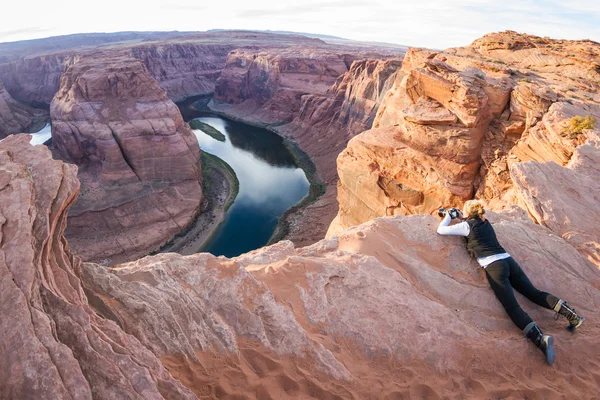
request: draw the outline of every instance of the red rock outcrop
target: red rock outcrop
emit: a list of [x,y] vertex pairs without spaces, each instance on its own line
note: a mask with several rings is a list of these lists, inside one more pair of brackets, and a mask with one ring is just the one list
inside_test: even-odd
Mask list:
[[590,142],[577,148],[565,168],[553,161],[542,163],[536,162],[516,163],[510,168],[511,177],[517,192],[516,196],[522,205],[528,212],[534,221],[549,228],[569,242],[600,269],[600,230],[597,217],[600,213],[600,141]]
[[566,134],[566,127],[573,116],[591,116],[597,119],[600,100],[596,94],[600,77],[597,61],[600,45],[587,41],[559,41],[519,34],[508,31],[483,37],[467,47],[442,51],[410,50],[405,59],[401,74],[397,75],[396,82],[379,108],[373,129],[356,137],[338,160],[340,210],[335,226],[343,228],[383,215],[431,212],[440,206],[460,205],[464,200],[475,197],[487,200],[490,206],[497,209],[518,203],[510,173],[512,165],[521,161],[554,161],[562,165],[567,164],[576,148],[588,139],[597,137],[597,131],[588,129],[576,134]]
[[227,55],[236,47],[236,43],[214,44],[201,44],[185,42],[163,43],[159,42],[135,46],[130,51],[131,56],[144,62],[153,78],[157,80],[172,101],[180,101],[187,97],[214,93],[216,82],[224,67]]
[[401,59],[386,60],[368,59],[354,61],[348,72],[339,77],[324,95],[309,94],[302,96],[300,111],[291,123],[275,128],[278,133],[291,138],[307,152],[315,164],[319,177],[326,186],[326,193],[314,203],[301,210],[284,215],[284,223],[289,224],[290,230],[286,238],[293,241],[297,246],[308,245],[323,237],[332,219],[338,211],[337,197],[337,187],[336,158],[353,136],[371,127],[380,103],[384,95],[390,88],[395,76],[401,65]]
[[211,103],[211,108],[251,123],[264,126],[289,122],[294,118],[300,109],[302,96],[308,94],[325,94],[338,77],[348,71],[347,56],[327,50],[295,46],[290,48],[257,49],[241,49],[231,52],[227,58],[227,64],[217,82],[214,95],[215,102]]
[[5,64],[0,64],[0,80],[4,82],[6,89],[14,99],[25,104],[36,106],[41,105],[48,105],[58,90],[60,83],[60,79],[66,67],[75,63],[79,60],[79,56],[66,51],[64,54],[52,54],[28,57],[21,60]]
[[38,109],[34,109],[18,102],[7,92],[2,82],[0,80],[0,138],[4,138],[10,134],[39,130],[48,118],[48,113],[43,110]]
[[226,397],[276,399],[307,397],[372,399],[464,397],[485,398],[505,397],[584,398],[595,392],[600,378],[598,328],[593,322],[600,317],[600,271],[563,239],[542,226],[533,224],[518,210],[489,215],[504,246],[520,262],[535,284],[569,301],[588,319],[575,335],[564,329],[565,320],[554,321],[553,313],[525,301],[520,302],[545,331],[554,335],[557,358],[552,368],[545,365],[540,351],[522,337],[493,295],[478,266],[467,255],[460,238],[436,235],[437,219],[427,216],[380,218],[300,250],[287,241],[231,259],[202,254],[185,257],[174,254],[162,254],[112,268],[81,262],[71,255],[62,231],[67,221],[67,210],[77,196],[76,168],[51,159],[47,149],[28,145],[26,137],[13,137],[0,141],[0,270],[0,313],[0,341],[5,361],[0,364],[0,398],[56,397],[61,398],[205,398]]
[[0,399],[46,398],[69,399],[162,398],[195,398],[193,394],[169,373],[154,354],[146,348],[133,336],[127,334],[115,323],[98,315],[90,305],[77,275],[82,263],[70,254],[67,242],[63,236],[69,207],[75,202],[79,186],[76,167],[52,159],[49,150],[43,146],[30,146],[26,135],[6,137],[0,143],[0,346],[4,358],[0,365]]
[[105,59],[103,64],[98,65],[95,59],[81,61],[67,69],[61,80],[61,88],[51,103],[53,147],[60,157],[79,166],[78,176],[82,186],[81,193],[69,216],[69,227],[66,234],[75,253],[86,260],[103,261],[112,264],[142,256],[160,247],[191,223],[199,211],[202,200],[200,156],[196,139],[175,105],[150,75],[142,62],[131,59]]

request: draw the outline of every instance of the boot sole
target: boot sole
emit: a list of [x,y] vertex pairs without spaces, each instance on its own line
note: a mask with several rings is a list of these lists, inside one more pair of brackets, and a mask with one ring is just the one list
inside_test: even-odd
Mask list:
[[571,332],[575,332],[577,328],[578,328],[582,325],[585,320],[585,318],[583,317],[581,317],[580,321],[577,325],[573,326],[574,325],[569,325],[565,328]]
[[552,365],[554,361],[555,355],[552,343],[553,343],[553,338],[549,335],[548,338],[546,342],[546,350],[545,352],[546,358],[548,365]]

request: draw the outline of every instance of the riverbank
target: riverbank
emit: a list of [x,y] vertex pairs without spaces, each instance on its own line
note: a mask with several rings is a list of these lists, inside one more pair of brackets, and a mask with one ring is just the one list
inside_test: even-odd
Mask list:
[[155,253],[174,252],[184,255],[190,255],[196,253],[204,247],[218,230],[224,220],[225,214],[234,202],[239,190],[239,182],[233,169],[223,160],[211,154],[201,151],[201,159],[203,171],[203,192],[205,196],[201,211],[189,229],[175,237]]
[[327,192],[327,185],[323,182],[319,175],[315,164],[309,155],[301,149],[300,145],[288,136],[284,136],[277,128],[286,124],[269,124],[261,123],[238,117],[227,112],[214,109],[210,106],[216,101],[214,99],[207,101],[204,99],[196,103],[192,103],[188,106],[200,111],[209,112],[227,119],[243,123],[252,126],[268,130],[283,138],[283,144],[290,152],[297,166],[303,170],[310,185],[308,194],[298,203],[284,212],[278,219],[278,223],[267,245],[273,244],[281,240],[286,239],[291,230],[294,218],[292,217],[313,204]]

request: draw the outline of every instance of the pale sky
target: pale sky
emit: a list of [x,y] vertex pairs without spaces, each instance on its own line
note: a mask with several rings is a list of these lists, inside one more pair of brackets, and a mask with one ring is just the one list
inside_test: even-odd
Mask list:
[[304,0],[300,1],[246,0],[209,1],[201,0],[146,0],[142,1],[104,0],[89,2],[82,0],[4,0],[1,7],[0,42],[12,41],[75,33],[131,31],[202,31],[210,29],[234,29],[283,30],[327,34],[357,40],[386,42],[439,49],[466,45],[486,33],[510,29],[520,32],[565,39],[590,39],[600,42],[600,0],[420,0],[416,1],[400,0]]

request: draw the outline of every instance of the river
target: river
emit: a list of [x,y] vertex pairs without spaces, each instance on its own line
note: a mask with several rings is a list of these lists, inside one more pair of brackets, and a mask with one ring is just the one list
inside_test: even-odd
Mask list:
[[277,225],[279,217],[288,209],[299,202],[308,194],[309,183],[303,170],[297,166],[290,152],[285,146],[281,137],[265,129],[253,127],[239,122],[228,120],[214,115],[197,113],[200,117],[195,118],[215,128],[225,135],[225,142],[220,142],[198,129],[193,129],[202,150],[215,155],[227,162],[234,169],[239,181],[239,194],[225,216],[224,222],[205,246],[198,250],[228,257],[233,257],[266,245]]

